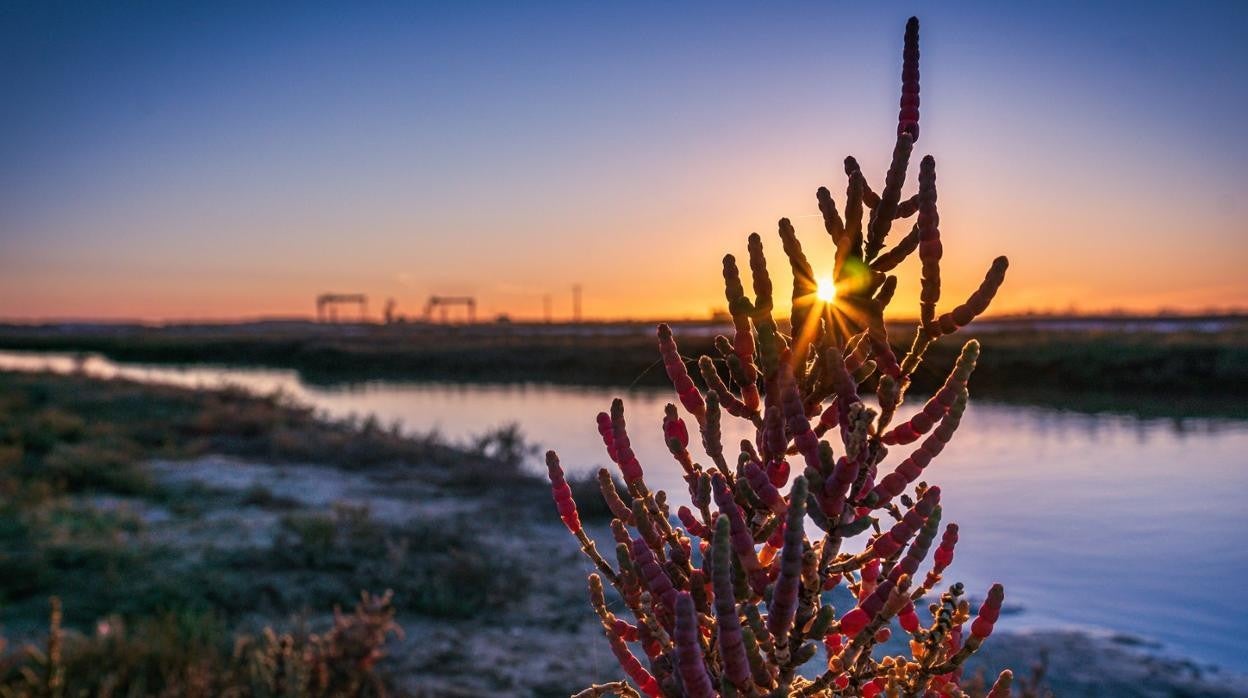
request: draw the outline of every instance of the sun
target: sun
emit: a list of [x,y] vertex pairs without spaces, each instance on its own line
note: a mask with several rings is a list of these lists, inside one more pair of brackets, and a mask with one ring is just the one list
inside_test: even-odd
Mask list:
[[816,297],[821,301],[825,303],[831,303],[835,301],[837,294],[836,288],[831,278],[825,277],[817,280]]

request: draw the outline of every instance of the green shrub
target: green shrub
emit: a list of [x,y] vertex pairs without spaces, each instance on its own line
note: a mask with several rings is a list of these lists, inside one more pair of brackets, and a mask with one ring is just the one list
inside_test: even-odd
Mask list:
[[38,471],[37,476],[55,483],[60,491],[71,492],[100,491],[131,495],[148,495],[156,488],[150,476],[139,463],[137,449],[123,445],[112,446],[96,443],[57,443],[43,459],[41,464],[32,467]]

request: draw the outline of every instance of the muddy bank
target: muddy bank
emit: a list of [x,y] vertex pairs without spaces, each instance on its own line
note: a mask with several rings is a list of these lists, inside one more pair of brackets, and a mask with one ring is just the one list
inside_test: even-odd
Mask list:
[[1221,671],[1217,667],[1159,653],[1158,648],[1133,637],[1117,635],[1095,635],[1072,631],[1039,631],[1028,633],[1003,633],[984,645],[970,664],[971,671],[981,667],[991,676],[1007,666],[1023,677],[1030,673],[1034,664],[1042,660],[1045,664],[1043,683],[1057,696],[1087,697],[1108,696],[1127,698],[1226,698],[1248,696],[1248,677]]
[[[135,511],[148,522],[149,535],[173,540],[186,548],[266,545],[282,537],[282,516],[346,510],[400,530],[431,530],[420,523],[459,520],[489,532],[478,540],[489,549],[482,554],[508,564],[490,570],[512,594],[507,603],[464,617],[439,617],[409,612],[399,615],[406,636],[392,647],[386,666],[400,689],[418,696],[565,696],[591,683],[617,679],[620,673],[586,601],[584,578],[592,569],[566,531],[539,507],[504,510],[488,498],[452,496],[384,467],[362,473],[315,465],[272,465],[214,455],[183,462],[159,461],[150,464],[157,479],[173,486],[200,488],[221,493],[223,503],[227,492],[271,503],[205,509],[194,523],[151,509]],[[1199,663],[1163,655],[1155,646],[1124,636],[1098,636],[1069,630],[996,634],[967,667],[970,674],[983,669],[989,676],[1008,666],[1024,677],[1043,663],[1043,685],[1059,696],[1123,696],[1135,698],[1248,696],[1248,680]],[[600,540],[610,537],[603,525],[590,527]],[[281,502],[282,515],[273,513],[271,502]],[[228,531],[246,532],[247,536],[225,536]]]

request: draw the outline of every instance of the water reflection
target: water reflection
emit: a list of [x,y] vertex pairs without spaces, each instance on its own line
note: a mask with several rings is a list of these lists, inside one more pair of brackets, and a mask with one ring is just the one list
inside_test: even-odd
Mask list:
[[[1009,603],[1025,611],[1002,620],[1007,627],[1077,626],[1138,635],[1228,668],[1248,671],[1238,639],[1248,635],[1248,606],[1241,601],[1240,582],[1248,572],[1248,547],[1241,542],[1248,525],[1248,421],[1184,417],[1159,420],[972,401],[958,434],[927,472],[928,479],[943,486],[945,520],[958,522],[963,528],[953,577],[978,591],[999,580],[1006,585]],[[204,387],[238,386],[261,392],[282,391],[333,416],[370,415],[416,432],[434,429],[452,439],[462,439],[501,424],[517,422],[531,439],[558,449],[566,469],[587,473],[607,463],[593,420],[620,390],[539,385],[421,384],[369,383],[330,388],[304,385],[293,371],[117,365],[99,357],[0,352],[0,369],[82,371],[90,375]],[[652,487],[667,489],[676,504],[687,500],[679,470],[663,446],[659,429],[663,405],[673,397],[663,389],[624,390],[634,445]],[[751,436],[749,427],[738,419],[725,421],[725,442]],[[902,447],[885,462],[894,465],[909,449]],[[912,399],[902,417],[922,403]]]

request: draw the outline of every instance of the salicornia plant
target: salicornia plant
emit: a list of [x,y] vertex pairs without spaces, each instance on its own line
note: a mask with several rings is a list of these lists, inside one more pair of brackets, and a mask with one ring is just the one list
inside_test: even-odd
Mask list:
[[[954,554],[959,528],[941,522],[940,489],[922,480],[924,471],[950,440],[967,405],[967,383],[978,359],[979,343],[967,341],[943,386],[906,422],[893,419],[930,344],[966,325],[985,310],[1004,278],[1007,260],[997,257],[980,287],[963,303],[939,314],[941,243],[934,158],[920,162],[917,193],[903,200],[902,189],[919,128],[918,20],[912,18],[906,26],[900,109],[895,147],[882,190],[872,191],[854,158],[844,160],[848,183],[843,217],[826,187],[816,192],[825,227],[836,248],[830,288],[819,283],[788,218],[779,220],[779,236],[794,278],[788,334],[773,318],[773,291],[760,236],[748,237],[748,262],[754,298],[748,298],[735,257],[723,257],[724,288],[736,334],[715,339],[720,357],[701,357],[695,365],[704,388],[698,388],[668,326],[658,326],[658,349],[681,404],[696,422],[708,463],[695,462],[685,420],[668,404],[662,426],[667,447],[683,470],[692,503],[671,516],[665,492],[649,490],[630,441],[620,399],[596,419],[607,453],[622,471],[627,497],[600,473],[615,545],[604,557],[584,531],[556,454],[546,456],[558,513],[598,569],[589,578],[590,598],[627,680],[587,689],[579,695],[718,696],[884,696],[965,695],[960,685],[963,663],[989,635],[1002,608],[1003,589],[992,585],[974,618],[960,583],[941,592],[925,624],[914,607],[934,592]],[[919,323],[911,346],[899,361],[888,339],[883,314],[897,287],[893,269],[916,249],[922,266]],[[723,413],[752,422],[756,435],[733,456],[722,443]],[[909,636],[910,656],[881,656],[894,622]],[[918,215],[911,229],[886,251],[885,243],[896,222]],[[855,596],[852,607],[834,609],[829,593],[842,584]],[[630,619],[617,615],[607,604],[605,584],[615,588]],[[1010,673],[1004,671],[989,695],[1008,696]],[[846,539],[866,536],[861,553],[842,550]],[[801,671],[823,645],[827,661]],[[895,465],[885,464],[890,447],[903,452]],[[874,407],[860,396],[864,387],[874,388]],[[933,563],[919,572],[934,544]]]

